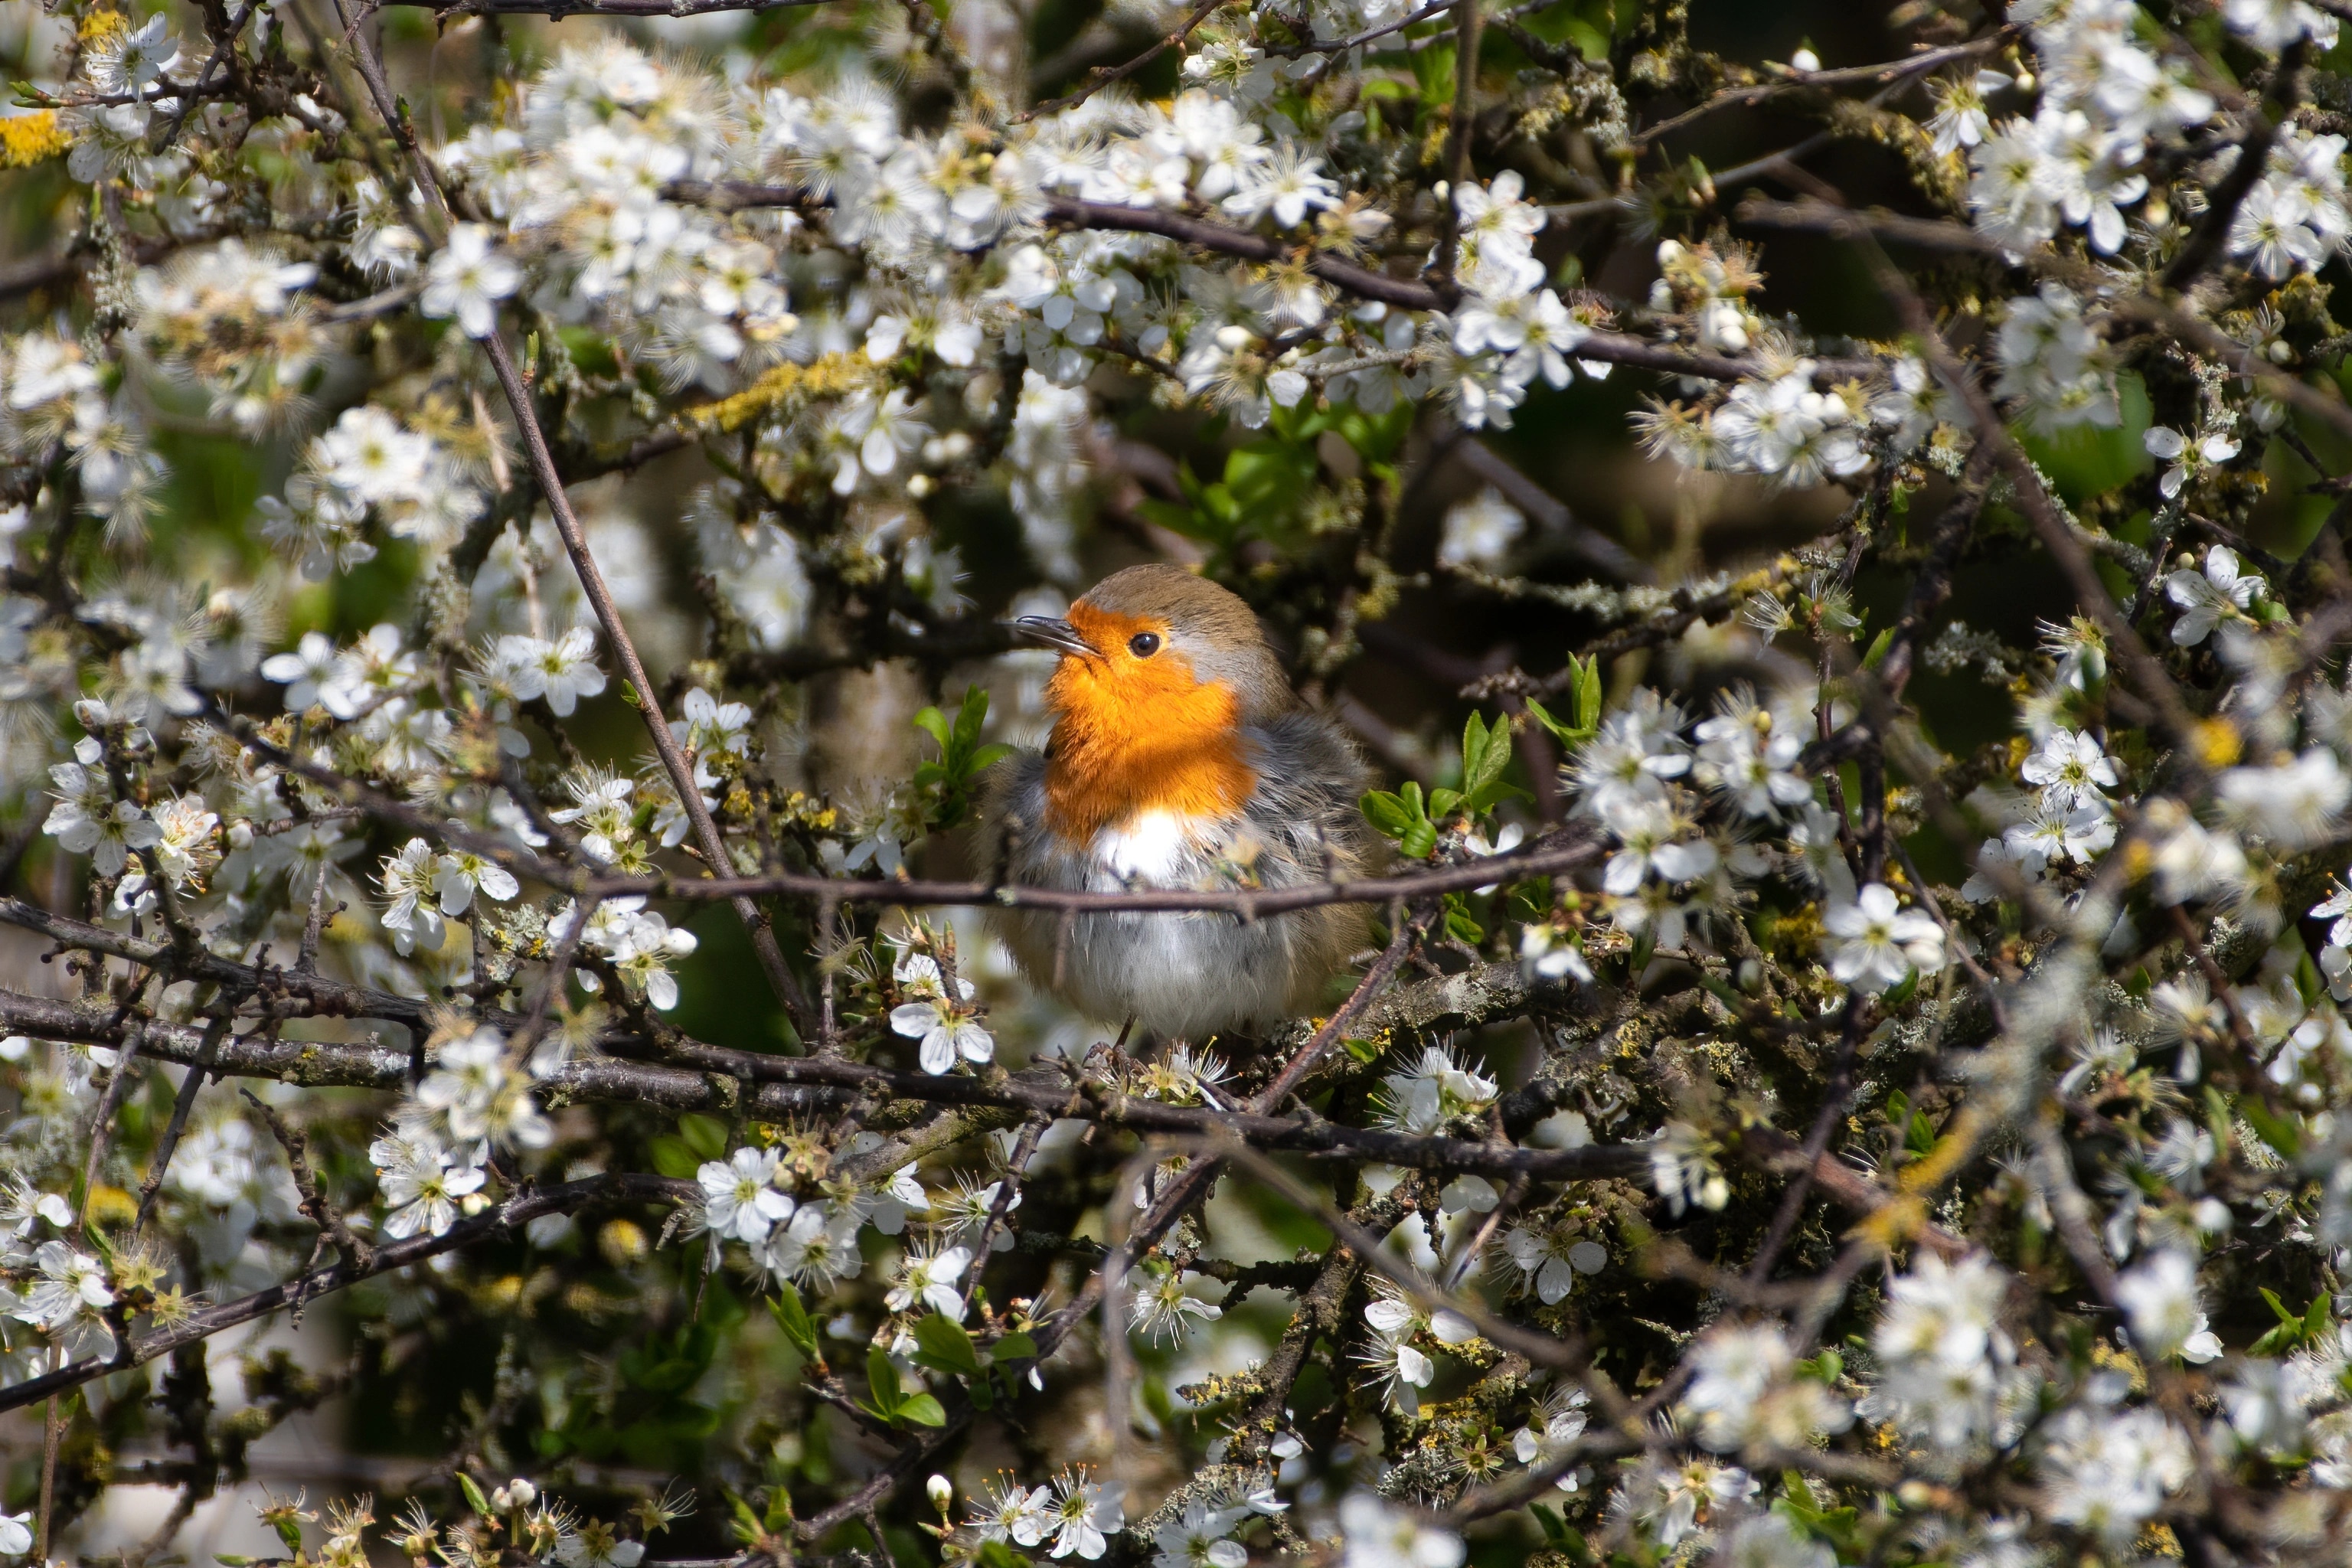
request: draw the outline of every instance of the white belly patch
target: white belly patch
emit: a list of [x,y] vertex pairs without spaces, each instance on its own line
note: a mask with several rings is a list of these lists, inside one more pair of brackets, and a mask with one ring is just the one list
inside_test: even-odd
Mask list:
[[1098,864],[1120,880],[1162,882],[1173,877],[1190,856],[1197,850],[1193,820],[1165,811],[1144,811],[1118,826],[1104,828],[1097,837],[1093,849]]

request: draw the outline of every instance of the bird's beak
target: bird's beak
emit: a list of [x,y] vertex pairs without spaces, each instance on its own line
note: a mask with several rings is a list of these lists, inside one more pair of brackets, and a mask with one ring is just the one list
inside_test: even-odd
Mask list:
[[1018,637],[1033,645],[1087,658],[1100,658],[1099,651],[1087,642],[1067,620],[1055,617],[1024,616],[1008,624]]

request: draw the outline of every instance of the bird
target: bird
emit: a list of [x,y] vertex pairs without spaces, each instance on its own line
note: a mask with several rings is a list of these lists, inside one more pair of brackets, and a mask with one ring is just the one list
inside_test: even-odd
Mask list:
[[[1157,563],[1129,567],[1102,579],[1061,617],[1029,616],[1008,624],[1020,639],[1061,654],[1044,695],[1054,723],[1044,749],[1003,758],[980,783],[978,856],[1001,885],[1087,890],[1276,889],[1354,878],[1375,867],[1379,851],[1357,805],[1370,781],[1364,759],[1337,722],[1300,700],[1257,618],[1241,597],[1179,565]],[[1029,979],[1091,1018],[1196,1044],[1223,1033],[1255,1034],[1309,1012],[1369,934],[1369,914],[1360,906],[1328,904],[1244,921],[1231,911],[1063,913],[1019,907],[993,911],[996,929]]]

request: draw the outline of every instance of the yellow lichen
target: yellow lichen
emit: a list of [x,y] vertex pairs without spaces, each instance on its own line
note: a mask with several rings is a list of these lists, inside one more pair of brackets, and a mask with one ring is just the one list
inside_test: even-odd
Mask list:
[[26,114],[0,119],[0,168],[23,168],[62,154],[72,145],[72,135],[60,126],[57,110],[43,110]]
[[1921,1233],[1927,1223],[1926,1206],[1916,1196],[1905,1195],[1891,1198],[1872,1211],[1847,1234],[1883,1251],[1893,1252]]
[[860,356],[828,354],[805,366],[788,363],[774,367],[744,391],[687,411],[680,416],[687,423],[706,431],[734,432],[759,416],[772,412],[789,416],[816,398],[840,395],[853,390],[872,377],[874,368]]
[[1906,1192],[1920,1193],[1940,1186],[1974,1152],[1983,1117],[1974,1107],[1964,1107],[1926,1155],[1903,1168],[1896,1180]]

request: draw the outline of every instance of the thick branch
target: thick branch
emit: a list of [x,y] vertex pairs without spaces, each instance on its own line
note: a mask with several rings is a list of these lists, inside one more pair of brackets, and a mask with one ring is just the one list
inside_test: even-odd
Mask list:
[[[1156,1133],[1195,1136],[1223,1130],[1271,1150],[1322,1158],[1547,1180],[1581,1180],[1630,1174],[1646,1166],[1647,1152],[1628,1147],[1528,1149],[1348,1127],[1315,1116],[1287,1117],[1181,1106],[1133,1097],[1096,1080],[1073,1085],[1048,1068],[993,1079],[898,1070],[839,1058],[763,1057],[674,1037],[666,1043],[667,1062],[599,1058],[568,1063],[537,1080],[550,1102],[574,1100],[648,1104],[674,1110],[730,1116],[739,1110],[761,1122],[782,1123],[818,1109],[880,1097],[936,1104],[993,1108]],[[253,1037],[220,1040],[211,1058],[215,1075],[272,1079],[312,1087],[332,1085],[396,1090],[407,1086],[412,1058],[405,1047],[368,1043],[295,1041]],[[0,1026],[44,1039],[119,1043],[124,1028],[65,1003],[0,991]],[[142,1055],[156,1060],[193,1066],[202,1054],[204,1035],[193,1028],[152,1021],[144,1026]],[[642,1041],[608,1036],[609,1045],[648,1049]]]
[[1571,837],[1529,850],[1408,875],[1256,889],[1140,889],[1115,893],[973,881],[844,880],[812,873],[772,873],[762,877],[675,881],[666,878],[606,879],[592,884],[592,892],[606,898],[638,895],[698,900],[752,894],[788,894],[846,904],[1030,909],[1086,912],[1222,911],[1249,921],[1292,910],[1332,905],[1408,901],[1529,878],[1559,875],[1596,858],[1600,847],[1590,838]]

